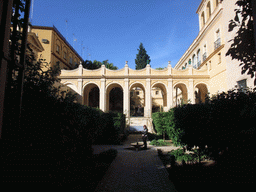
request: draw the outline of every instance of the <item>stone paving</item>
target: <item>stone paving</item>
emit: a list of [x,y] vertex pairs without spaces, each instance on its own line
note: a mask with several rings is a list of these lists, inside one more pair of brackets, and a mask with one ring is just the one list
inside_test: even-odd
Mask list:
[[172,182],[168,179],[168,173],[165,168],[158,156],[157,149],[158,148],[148,145],[148,150],[140,150],[138,151],[129,149],[132,142],[137,142],[137,139],[141,138],[141,135],[130,135],[127,141],[122,145],[104,145],[97,145],[93,146],[94,152],[96,154],[111,148],[118,150],[118,154],[116,158],[112,163],[109,168],[102,180],[98,185],[95,191],[101,191],[105,192],[110,191],[134,192],[139,191],[177,191],[174,186]]

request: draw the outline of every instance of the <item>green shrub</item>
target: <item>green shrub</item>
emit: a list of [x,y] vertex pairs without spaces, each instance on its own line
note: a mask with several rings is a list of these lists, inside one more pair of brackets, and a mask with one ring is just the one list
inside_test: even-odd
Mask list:
[[[174,156],[176,161],[179,162],[184,162],[182,161],[189,162],[197,162],[199,160],[198,155],[199,154],[197,149],[193,150],[192,153],[184,153],[183,149],[176,149],[178,150],[173,150],[167,154],[171,155],[169,156]],[[200,159],[207,159],[208,157],[205,153],[201,152],[200,155]]]
[[162,139],[158,139],[158,140],[155,139],[151,141],[150,144],[150,145],[159,146],[166,146],[170,144]]

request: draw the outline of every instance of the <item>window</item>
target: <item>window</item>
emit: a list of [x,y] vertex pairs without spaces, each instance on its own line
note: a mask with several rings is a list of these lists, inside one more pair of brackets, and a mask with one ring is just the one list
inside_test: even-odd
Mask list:
[[200,48],[197,53],[197,69],[201,64],[201,57]]
[[196,67],[196,58],[195,53],[192,58],[192,65],[195,69]]
[[72,64],[72,57],[70,57],[70,64]]
[[159,91],[156,91],[156,95],[160,94],[159,93]]
[[139,91],[136,91],[136,95],[139,95]]
[[237,82],[238,85],[238,89],[240,89],[244,92],[247,90],[245,90],[247,87],[247,83],[246,79],[242,79],[244,80],[241,80]]
[[207,57],[207,48],[205,43],[204,48],[203,61],[205,61]]
[[205,16],[204,11],[201,15],[201,28],[204,26],[205,22]]
[[58,45],[56,45],[56,50],[59,54],[60,50],[60,46]]
[[220,32],[219,28],[216,32],[216,41],[214,43],[214,48],[215,50],[221,46],[221,40],[220,36]]
[[215,0],[216,8],[218,6],[219,2],[219,0]]
[[67,53],[65,51],[63,56],[65,60],[67,57]]
[[206,8],[207,10],[207,19],[209,19],[211,15],[211,8],[210,1],[209,1]]

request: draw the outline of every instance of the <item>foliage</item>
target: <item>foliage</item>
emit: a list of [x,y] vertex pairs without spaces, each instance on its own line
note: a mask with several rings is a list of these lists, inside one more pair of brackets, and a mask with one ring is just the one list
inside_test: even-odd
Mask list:
[[82,63],[82,64],[84,68],[89,69],[97,69],[99,68],[104,64],[106,68],[113,70],[117,70],[119,68],[115,66],[114,67],[113,63],[109,63],[108,60],[105,60],[102,62],[95,60],[93,62],[89,60],[87,60]]
[[[241,73],[243,74],[247,72],[247,74],[251,76],[252,79],[255,75],[256,70],[256,66],[255,64],[256,58],[255,46],[254,35],[253,23],[252,8],[252,1],[250,0],[237,0],[236,5],[240,7],[237,9],[235,9],[236,13],[235,18],[231,20],[230,21],[229,27],[229,31],[233,31],[236,28],[238,28],[237,34],[232,41],[233,42],[226,55],[231,55],[232,59],[236,59],[241,62],[240,65],[241,67],[242,65],[242,69]],[[256,80],[255,78],[254,84],[256,85]]]
[[[214,157],[218,156],[218,152],[226,149],[226,147],[232,148],[236,151],[236,144],[240,139],[248,137],[244,133],[252,127],[254,127],[255,110],[256,96],[255,91],[250,91],[244,92],[240,90],[232,90],[228,92],[220,94],[209,100],[207,104],[186,105],[175,108],[175,126],[181,129],[185,133],[181,138],[181,143],[187,146],[188,149],[197,145],[202,152],[207,145],[210,152],[211,150],[211,156]],[[240,126],[245,124],[247,126]]]
[[165,146],[170,145],[170,144],[162,139],[158,139],[158,140],[155,139],[151,141],[150,144],[150,145],[159,146]]
[[112,115],[114,122],[114,126],[116,130],[117,130],[119,134],[124,134],[126,126],[126,116],[122,113],[112,112],[108,112]]
[[138,54],[136,54],[136,58],[135,60],[136,66],[136,70],[142,69],[146,67],[147,63],[149,64],[151,60],[150,61],[150,57],[147,53],[142,43],[140,43],[138,51]]
[[157,132],[157,134],[161,134],[164,136],[166,133],[168,136],[176,146],[181,145],[181,143],[180,139],[183,133],[181,129],[176,126],[175,127],[174,110],[176,109],[171,109],[167,112],[161,112],[153,113],[152,115],[153,123]]
[[162,68],[164,67],[159,67],[154,69],[158,70],[162,70],[167,68],[166,67]]
[[[177,150],[173,150],[167,154],[171,155],[169,156],[174,156],[176,161],[181,162],[187,162],[185,163],[191,162],[195,162],[199,159],[198,156],[199,153],[196,150],[191,153],[184,153],[184,150],[182,149],[175,149]],[[202,155],[200,155],[200,159],[202,159],[206,157],[204,154]]]

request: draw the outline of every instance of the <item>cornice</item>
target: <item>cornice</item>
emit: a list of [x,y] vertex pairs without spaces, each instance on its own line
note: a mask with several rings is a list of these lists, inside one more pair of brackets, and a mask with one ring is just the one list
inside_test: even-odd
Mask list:
[[157,79],[161,80],[166,79],[209,79],[210,77],[210,75],[168,75],[164,76],[129,76],[61,76],[58,78],[63,79],[102,79],[102,78],[110,80],[113,79],[117,79],[122,80],[126,79],[131,80],[142,79],[146,80],[147,79]]

